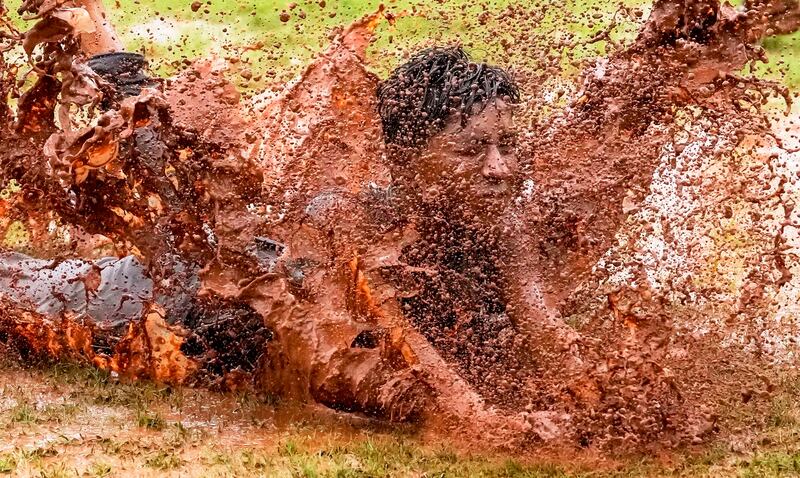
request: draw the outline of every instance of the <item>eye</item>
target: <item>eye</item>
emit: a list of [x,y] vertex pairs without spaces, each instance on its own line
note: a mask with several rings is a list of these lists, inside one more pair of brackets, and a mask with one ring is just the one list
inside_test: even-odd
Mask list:
[[517,146],[518,134],[511,133],[502,136],[498,144],[499,147],[513,148]]
[[459,154],[473,156],[478,154],[481,150],[484,145],[483,141],[473,140],[469,140],[467,141],[455,143],[454,151]]
[[517,146],[518,134],[509,134],[501,137],[498,143],[498,147],[501,152],[505,153],[512,152]]

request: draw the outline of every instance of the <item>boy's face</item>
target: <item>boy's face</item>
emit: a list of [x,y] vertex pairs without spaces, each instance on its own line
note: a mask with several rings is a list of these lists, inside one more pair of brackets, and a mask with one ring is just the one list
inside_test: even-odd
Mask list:
[[516,154],[516,136],[512,107],[499,98],[490,101],[482,112],[469,117],[466,125],[462,127],[460,117],[451,118],[442,131],[430,138],[427,149],[414,162],[416,178],[425,198],[432,201],[440,201],[447,207],[458,207],[462,212],[482,217],[501,211],[516,192],[518,183],[518,164]]

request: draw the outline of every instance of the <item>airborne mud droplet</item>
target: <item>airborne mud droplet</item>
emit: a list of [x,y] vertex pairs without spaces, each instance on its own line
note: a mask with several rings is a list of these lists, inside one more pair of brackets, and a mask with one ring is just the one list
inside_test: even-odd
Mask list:
[[[504,33],[491,43],[507,69],[476,60],[469,41],[400,52],[386,75],[374,56],[376,30],[423,16],[422,12],[381,9],[331,33],[330,42],[292,82],[245,93],[233,82],[274,77],[245,55],[182,61],[185,70],[166,79],[153,78],[140,54],[125,53],[103,14],[30,0],[19,11],[38,16],[27,32],[17,32],[0,6],[0,187],[20,189],[0,200],[3,217],[26,221],[41,238],[49,224],[70,225],[69,247],[40,260],[13,251],[0,254],[0,338],[26,355],[82,360],[126,376],[225,389],[251,388],[389,421],[412,422],[488,446],[525,447],[547,442],[579,447],[669,447],[702,442],[720,431],[725,404],[733,398],[752,407],[772,391],[770,379],[795,355],[797,328],[785,307],[797,298],[796,212],[798,178],[796,126],[774,106],[791,110],[792,93],[783,85],[749,75],[767,55],[760,43],[765,36],[798,30],[800,13],[796,2],[747,2],[740,8],[712,1],[655,1],[648,14],[623,7],[611,14],[589,11],[590,37],[541,31],[544,10],[517,5],[463,14],[469,26]],[[312,19],[312,5],[287,4],[277,20]],[[82,243],[102,243],[111,259],[80,254]],[[249,49],[275,54],[263,39]],[[589,48],[602,44],[602,56],[587,60]]]

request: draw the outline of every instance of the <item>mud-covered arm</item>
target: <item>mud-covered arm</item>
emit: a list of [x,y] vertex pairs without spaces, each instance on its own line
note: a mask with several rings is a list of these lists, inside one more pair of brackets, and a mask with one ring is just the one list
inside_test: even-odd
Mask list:
[[[361,413],[395,421],[404,421],[418,418],[429,404],[429,389],[421,373],[407,363],[402,355],[392,344],[390,336],[376,327],[355,323],[346,308],[342,291],[334,286],[315,289],[315,293],[324,294],[325,298],[320,301],[306,301],[285,290],[286,283],[282,280],[260,288],[249,299],[251,306],[265,317],[274,334],[273,339],[269,345],[265,369],[259,372],[265,387],[279,394],[305,400],[309,399],[338,410]],[[335,279],[320,277],[331,284]]]
[[[332,408],[400,421],[418,417],[428,404],[429,389],[420,373],[409,363],[390,333],[365,312],[352,267],[352,256],[337,255],[340,236],[311,223],[304,223],[276,236],[285,241],[283,254],[271,268],[267,266],[260,275],[251,271],[239,270],[235,275],[251,279],[234,280],[230,268],[211,267],[203,272],[203,294],[235,297],[246,302],[263,317],[265,324],[273,334],[266,353],[263,368],[258,371],[260,386],[280,395],[319,402]],[[226,286],[232,282],[242,284],[238,288]]]

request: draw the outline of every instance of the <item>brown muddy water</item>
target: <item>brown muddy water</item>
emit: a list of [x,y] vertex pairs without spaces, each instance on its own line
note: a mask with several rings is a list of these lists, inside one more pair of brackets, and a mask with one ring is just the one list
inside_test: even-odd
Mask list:
[[[577,45],[568,35],[554,39],[535,27],[542,12],[514,5],[495,18],[516,36],[509,69],[470,60],[469,45],[442,45],[414,52],[385,79],[374,74],[365,52],[378,25],[413,13],[384,8],[332,33],[329,44],[292,83],[246,98],[225,75],[229,65],[221,59],[198,59],[172,78],[150,78],[140,55],[124,52],[98,2],[53,3],[29,0],[16,12],[31,18],[20,31],[0,3],[0,169],[7,194],[2,200],[3,228],[22,221],[42,247],[36,258],[7,250],[0,257],[0,338],[23,362],[45,359],[84,362],[121,378],[268,396],[325,408],[335,416],[443,436],[485,448],[650,451],[698,445],[735,432],[737,412],[747,411],[755,427],[796,368],[798,146],[791,90],[748,74],[756,63],[768,60],[760,42],[771,35],[793,33],[800,25],[797,1],[748,2],[736,7],[712,1],[656,1],[648,12],[621,7],[618,14],[638,23],[638,34],[623,45],[601,30],[591,42],[607,42],[607,56],[592,60],[569,58]],[[55,224],[70,231],[68,247],[49,251],[44,242]],[[581,68],[579,79],[554,85],[566,68]],[[214,395],[215,408],[231,406],[230,395]]]

